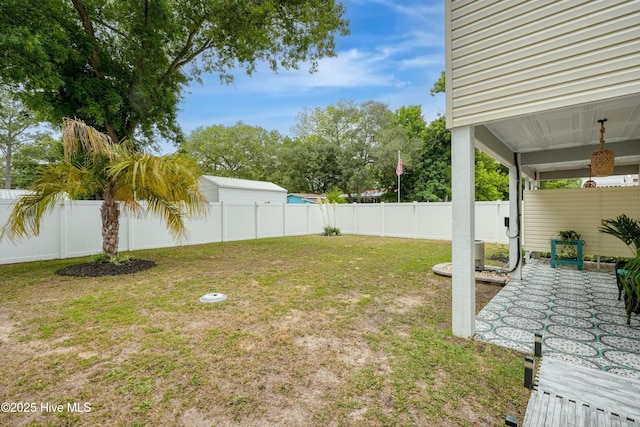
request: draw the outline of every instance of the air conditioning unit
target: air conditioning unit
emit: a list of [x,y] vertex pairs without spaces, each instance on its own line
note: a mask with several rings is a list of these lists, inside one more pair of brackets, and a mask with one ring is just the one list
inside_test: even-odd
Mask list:
[[475,270],[478,271],[483,271],[484,269],[484,241],[480,240],[475,240]]

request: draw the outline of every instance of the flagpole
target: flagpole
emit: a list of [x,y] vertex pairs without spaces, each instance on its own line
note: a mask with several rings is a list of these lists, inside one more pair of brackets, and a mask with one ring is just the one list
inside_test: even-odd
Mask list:
[[[400,177],[401,173],[400,172],[399,174],[397,170],[397,193],[397,202],[400,203]],[[400,168],[401,157],[400,156],[400,151],[398,151],[398,168]]]

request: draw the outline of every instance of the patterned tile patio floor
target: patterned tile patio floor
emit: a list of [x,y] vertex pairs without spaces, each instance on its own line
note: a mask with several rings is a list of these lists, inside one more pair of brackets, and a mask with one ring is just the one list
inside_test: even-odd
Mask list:
[[510,282],[481,310],[476,319],[476,338],[527,353],[533,353],[535,333],[541,333],[543,338],[542,352],[544,357],[553,357],[569,362],[618,374],[640,379],[640,316],[632,315],[631,326],[627,326],[623,302],[617,299],[618,292],[613,271],[595,270],[576,271],[575,267],[563,266],[551,268],[547,262],[534,260],[523,268],[523,280]]

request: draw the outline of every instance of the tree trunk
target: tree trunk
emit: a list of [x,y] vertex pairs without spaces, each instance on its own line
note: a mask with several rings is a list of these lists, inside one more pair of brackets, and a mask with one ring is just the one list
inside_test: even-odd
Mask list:
[[105,256],[111,259],[118,257],[119,230],[119,218],[120,212],[118,202],[113,199],[113,189],[111,185],[107,183],[104,193],[104,200],[101,208],[102,230],[103,243],[102,250]]
[[11,167],[12,149],[11,142],[9,142],[6,147],[5,164],[5,189],[11,189]]

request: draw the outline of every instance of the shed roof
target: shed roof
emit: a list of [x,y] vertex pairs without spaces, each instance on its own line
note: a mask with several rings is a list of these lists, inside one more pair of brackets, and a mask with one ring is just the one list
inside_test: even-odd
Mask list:
[[25,194],[27,194],[31,192],[29,190],[9,189],[0,189],[0,199],[16,199]]
[[222,188],[231,188],[251,190],[273,191],[286,193],[287,190],[271,182],[240,179],[207,175],[203,175],[201,178],[206,180]]

